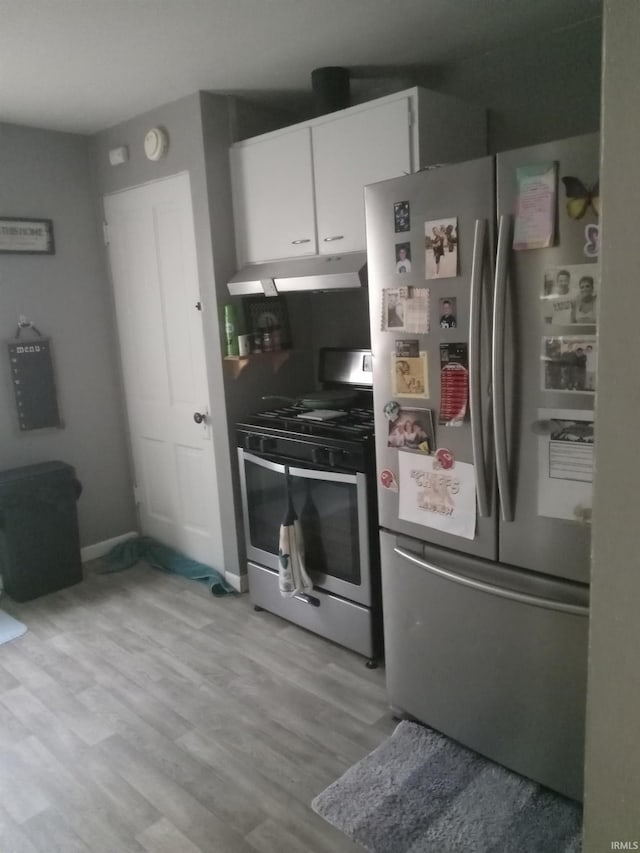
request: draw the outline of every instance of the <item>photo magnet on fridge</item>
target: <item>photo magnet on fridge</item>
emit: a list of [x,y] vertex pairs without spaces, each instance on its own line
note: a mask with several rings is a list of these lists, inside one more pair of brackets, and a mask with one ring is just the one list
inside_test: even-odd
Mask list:
[[394,203],[394,229],[396,233],[406,232],[410,230],[410,205],[408,200],[407,200]]
[[388,331],[403,332],[411,334],[425,334],[429,332],[430,324],[430,297],[429,288],[408,286],[410,287],[384,288],[382,294],[381,316],[380,327],[382,331]]
[[457,301],[455,297],[447,297],[439,299],[439,313],[440,317],[439,324],[442,329],[455,329],[457,326]]
[[419,354],[419,340],[395,340],[395,352],[397,358],[418,358]]
[[542,339],[542,390],[578,393],[594,393],[596,389],[597,351],[597,336],[574,336],[548,337]]
[[411,272],[412,267],[411,260],[411,246],[409,242],[404,242],[395,244],[396,272],[400,274]]
[[425,241],[425,278],[428,279],[457,277],[458,273],[458,225],[457,216],[439,220],[425,221],[424,225]]
[[543,317],[545,324],[560,326],[575,325],[596,325],[597,321],[598,294],[600,282],[599,267],[596,263],[548,268],[544,274],[543,293],[541,294]]
[[391,353],[391,389],[393,397],[410,397],[429,398],[428,369],[427,352],[421,352],[417,358],[398,358],[395,353]]
[[426,453],[432,453],[435,447],[434,429],[431,409],[408,408],[402,407],[396,419],[388,424],[387,447],[416,450]]

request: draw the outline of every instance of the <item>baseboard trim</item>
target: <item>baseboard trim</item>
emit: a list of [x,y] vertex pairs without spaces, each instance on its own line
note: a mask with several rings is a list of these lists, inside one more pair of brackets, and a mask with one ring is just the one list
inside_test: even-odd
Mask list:
[[226,570],[225,575],[226,580],[237,592],[248,592],[248,575],[246,574],[241,575],[232,573]]
[[81,559],[83,563],[102,557],[112,549],[115,545],[139,535],[135,530],[109,539],[81,548]]

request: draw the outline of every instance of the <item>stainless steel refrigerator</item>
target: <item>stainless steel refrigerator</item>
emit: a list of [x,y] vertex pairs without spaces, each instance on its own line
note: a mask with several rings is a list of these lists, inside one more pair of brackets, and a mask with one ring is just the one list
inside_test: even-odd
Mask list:
[[[590,135],[438,168],[369,186],[365,190],[386,666],[388,696],[394,712],[424,722],[499,763],[571,797],[581,800],[587,653],[590,536],[588,502],[578,503],[571,514],[553,507],[557,488],[561,505],[590,489],[588,470],[576,485],[546,458],[552,443],[562,458],[577,453],[588,469],[593,437],[587,422],[594,403],[593,380],[572,382],[569,352],[596,338],[594,319],[559,309],[561,298],[549,295],[549,280],[567,267],[576,277],[587,264],[597,283],[597,264],[591,255],[596,219],[599,137]],[[391,439],[391,425],[399,413],[432,410],[436,448],[448,448],[455,462],[473,464],[477,518],[472,539],[399,516],[400,453],[420,454],[410,442],[398,448]],[[553,169],[556,191],[552,246],[514,251],[515,210],[537,202],[520,170]],[[468,408],[459,425],[439,425],[443,360],[457,349],[468,380]],[[410,332],[383,314],[391,296],[429,288],[430,332]],[[417,352],[427,354],[428,397],[405,396],[393,377],[399,357],[414,358]],[[454,223],[446,250],[457,253],[455,269],[441,252],[442,269],[434,270],[436,224]],[[549,203],[548,182],[539,199],[543,209],[541,220],[529,210],[532,232],[544,230],[544,204]],[[445,300],[456,307],[453,327],[443,312]],[[579,179],[566,184],[572,201],[569,212],[563,176]],[[578,291],[574,283],[566,301],[576,304]]]

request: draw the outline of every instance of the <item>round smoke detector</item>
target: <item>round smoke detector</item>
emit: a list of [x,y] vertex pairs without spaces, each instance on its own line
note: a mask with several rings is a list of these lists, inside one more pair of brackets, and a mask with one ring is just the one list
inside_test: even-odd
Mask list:
[[167,152],[169,144],[169,140],[167,132],[162,128],[158,127],[154,127],[146,133],[144,141],[144,149],[146,157],[153,161],[157,161],[163,158]]

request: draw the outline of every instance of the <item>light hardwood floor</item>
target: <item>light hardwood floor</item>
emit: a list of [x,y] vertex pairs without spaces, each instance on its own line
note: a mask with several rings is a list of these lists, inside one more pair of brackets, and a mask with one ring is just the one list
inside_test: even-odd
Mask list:
[[309,802],[342,772],[382,742],[395,727],[386,705],[383,670],[366,670],[364,659],[265,612],[255,613],[247,595],[215,599],[202,585],[140,565],[119,574],[99,575],[88,565],[83,583],[21,605],[3,596],[0,607],[25,622],[29,630],[22,638],[0,647],[0,852],[8,853],[226,853],[354,853],[358,847],[312,812]]

